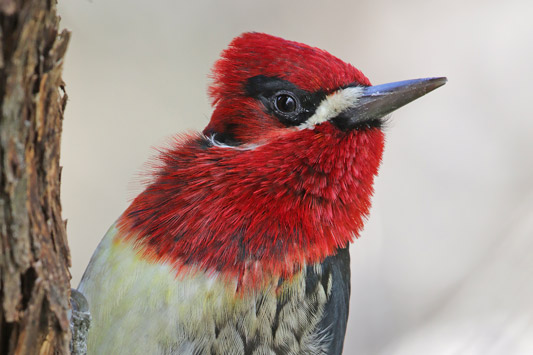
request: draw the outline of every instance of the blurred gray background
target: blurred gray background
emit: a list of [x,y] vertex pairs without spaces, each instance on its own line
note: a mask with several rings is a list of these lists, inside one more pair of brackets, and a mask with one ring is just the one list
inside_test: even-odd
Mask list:
[[374,84],[431,76],[448,76],[448,85],[394,113],[387,131],[387,144],[377,184],[372,213],[363,233],[352,247],[352,288],[351,311],[345,346],[345,354],[533,354],[533,121],[532,117],[533,1],[380,1],[220,1],[60,0],[59,9],[63,25],[74,33],[63,70],[69,97],[64,124],[62,197],[73,262],[73,285],[77,285],[94,249],[108,228],[142,188],[138,176],[153,151],[175,133],[202,129],[208,122],[211,112],[206,93],[210,67],[232,38],[245,31],[261,31],[322,48],[360,68]]

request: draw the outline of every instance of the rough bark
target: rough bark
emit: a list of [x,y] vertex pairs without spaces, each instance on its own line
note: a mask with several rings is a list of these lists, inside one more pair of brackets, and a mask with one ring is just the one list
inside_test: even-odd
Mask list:
[[0,354],[68,354],[69,334],[68,308],[70,275],[68,269],[70,261],[64,222],[61,216],[60,191],[60,181],[61,169],[59,163],[61,130],[66,98],[61,77],[62,63],[70,34],[64,31],[58,35],[59,18],[56,13],[55,0],[0,0],[0,152]]

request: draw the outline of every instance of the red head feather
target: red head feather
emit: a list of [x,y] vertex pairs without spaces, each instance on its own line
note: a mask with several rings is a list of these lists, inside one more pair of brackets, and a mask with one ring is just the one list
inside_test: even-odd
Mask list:
[[215,110],[212,115],[211,120],[203,133],[224,132],[231,130],[233,139],[247,143],[262,141],[280,133],[278,129],[284,127],[277,119],[265,114],[261,103],[246,95],[245,84],[247,79],[260,75],[287,80],[303,90],[311,92],[321,91],[329,93],[341,87],[354,83],[370,85],[369,81],[359,70],[321,49],[262,33],[245,33],[232,41],[227,49],[222,52],[221,57],[215,64],[213,70],[213,83],[209,90]]
[[211,122],[204,133],[219,132],[230,124],[237,128],[236,136],[241,143],[260,142],[259,146],[218,146],[204,136],[198,135],[177,139],[175,146],[160,155],[161,166],[154,174],[153,182],[137,197],[119,220],[121,234],[136,242],[142,254],[154,261],[172,263],[178,271],[190,266],[202,270],[218,271],[229,277],[248,275],[274,275],[288,277],[302,266],[318,262],[345,246],[358,234],[369,211],[373,180],[381,160],[384,140],[382,131],[376,127],[342,131],[328,121],[311,129],[301,129],[285,126],[267,112],[259,100],[246,96],[244,85],[249,78],[260,75],[281,78],[304,90],[330,92],[351,83],[370,84],[361,72],[322,50],[260,33],[249,33],[235,39],[215,65],[213,85],[210,92],[216,106]]
[[222,101],[234,98],[242,98],[245,94],[243,84],[248,78],[259,75],[282,78],[289,81],[304,90],[312,92],[319,90],[329,92],[351,83],[356,82],[362,85],[370,85],[369,80],[356,68],[321,49],[262,33],[245,33],[232,41],[226,50],[222,51],[221,58],[215,64],[213,70],[213,83],[209,90],[214,105]]

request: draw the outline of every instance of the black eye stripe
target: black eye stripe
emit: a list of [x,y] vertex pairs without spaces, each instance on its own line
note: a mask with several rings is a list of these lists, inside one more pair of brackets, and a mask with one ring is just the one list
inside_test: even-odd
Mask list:
[[[304,122],[313,115],[316,109],[320,103],[326,96],[323,91],[312,93],[301,89],[290,82],[276,77],[270,77],[260,75],[248,79],[245,85],[245,92],[247,96],[253,97],[261,101],[264,105],[267,112],[275,116],[283,123],[288,126],[293,126],[298,125]],[[288,95],[294,98],[296,106],[294,111],[288,111],[280,109],[277,105],[277,97],[281,95]]]
[[270,77],[259,75],[260,76],[255,76],[248,79],[245,85],[245,90],[247,95],[253,97],[257,97],[260,95],[270,96],[279,91],[283,91],[283,90],[297,93],[298,90],[302,93],[307,93],[303,90],[301,90],[296,86],[290,82],[276,77]]

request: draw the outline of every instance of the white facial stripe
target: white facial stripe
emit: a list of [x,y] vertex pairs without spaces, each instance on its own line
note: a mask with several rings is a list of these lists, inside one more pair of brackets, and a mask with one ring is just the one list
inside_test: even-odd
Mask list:
[[321,124],[335,117],[345,110],[352,107],[356,106],[358,100],[363,94],[363,87],[349,87],[344,89],[339,90],[328,96],[320,103],[313,116],[312,116],[305,122],[298,126],[299,129],[312,129],[317,125]]
[[246,144],[237,146],[233,146],[227,145],[216,140],[216,133],[212,135],[207,137],[211,144],[213,146],[221,148],[228,148],[238,150],[252,150],[260,146],[260,144]]

